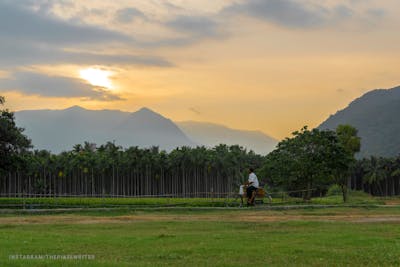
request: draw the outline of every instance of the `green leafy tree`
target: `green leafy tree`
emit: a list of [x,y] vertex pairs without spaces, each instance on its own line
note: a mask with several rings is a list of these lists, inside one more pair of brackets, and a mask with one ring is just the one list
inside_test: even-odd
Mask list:
[[329,182],[328,177],[333,174],[335,170],[346,168],[346,152],[340,144],[335,132],[327,130],[323,131],[317,129],[309,130],[305,126],[299,131],[294,132],[292,138],[287,138],[279,143],[276,150],[270,153],[266,158],[266,162],[263,168],[263,173],[267,173],[275,184],[287,190],[304,190],[303,199],[308,201],[311,197],[311,189],[315,187],[327,187]]
[[[14,114],[7,109],[2,109],[0,112],[0,172],[5,172],[11,170],[17,163],[19,155],[24,152],[31,147],[31,142],[23,133],[23,128],[17,127],[15,121]],[[0,105],[4,105],[6,99],[2,96],[0,96]]]
[[354,169],[354,165],[356,161],[355,154],[360,151],[361,144],[360,139],[357,135],[357,129],[350,125],[339,125],[336,130],[336,132],[340,144],[343,148],[346,154],[344,160],[343,168],[339,167],[333,176],[334,182],[339,185],[341,189],[344,202],[347,202],[348,196],[348,189],[351,176],[352,169]]
[[364,182],[368,184],[370,189],[370,193],[375,193],[371,191],[374,187],[379,195],[383,195],[382,182],[388,177],[388,173],[385,170],[385,163],[386,159],[379,157],[380,158],[372,156],[369,160],[365,160],[364,162],[365,166],[364,167],[366,172],[363,178]]

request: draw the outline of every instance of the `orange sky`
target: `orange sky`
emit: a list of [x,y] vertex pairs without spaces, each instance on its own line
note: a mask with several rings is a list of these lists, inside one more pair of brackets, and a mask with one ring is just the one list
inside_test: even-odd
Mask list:
[[[214,122],[241,129],[260,130],[279,139],[287,136],[304,125],[316,126],[337,110],[343,108],[352,100],[369,90],[377,88],[390,88],[400,84],[400,36],[398,32],[400,4],[397,0],[333,1],[262,0],[242,1],[92,1],[38,1],[31,5],[23,5],[10,1],[0,4],[0,26],[0,41],[0,93],[6,96],[8,107],[14,110],[31,109],[60,109],[73,105],[96,109],[117,109],[133,111],[146,106],[174,120],[190,120]],[[82,75],[82,70],[88,70],[86,75]]]

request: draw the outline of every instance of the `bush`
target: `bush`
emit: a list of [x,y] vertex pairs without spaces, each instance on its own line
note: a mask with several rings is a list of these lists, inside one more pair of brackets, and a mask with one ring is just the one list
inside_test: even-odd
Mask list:
[[327,196],[341,195],[342,193],[341,187],[339,185],[335,184],[331,186],[330,186],[327,192]]

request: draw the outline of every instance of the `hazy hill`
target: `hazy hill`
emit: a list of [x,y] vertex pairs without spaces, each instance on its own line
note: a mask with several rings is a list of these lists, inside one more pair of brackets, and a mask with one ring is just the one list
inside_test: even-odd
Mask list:
[[273,150],[278,141],[260,132],[256,131],[235,130],[224,126],[209,123],[187,122],[181,122],[178,127],[174,122],[147,108],[143,108],[132,113],[115,110],[89,110],[76,106],[61,110],[32,110],[20,111],[15,113],[17,125],[26,129],[25,133],[31,138],[36,149],[46,149],[56,153],[67,150],[71,150],[75,144],[81,144],[86,141],[98,144],[104,144],[109,141],[115,141],[115,143],[124,147],[135,146],[144,147],[157,146],[168,151],[181,146],[189,146],[204,145],[210,147],[223,143],[230,145],[240,145],[261,154],[266,154]]
[[335,129],[340,124],[350,124],[356,127],[359,131],[359,135],[362,139],[362,145],[359,157],[374,155],[379,156],[396,156],[400,154],[400,86],[388,90],[382,89],[374,90],[367,93],[352,102],[344,109],[331,116],[318,127],[322,129]]
[[16,112],[16,121],[18,126],[26,128],[25,132],[32,140],[35,148],[50,150],[55,153],[72,149],[73,145],[87,141],[99,144],[103,144],[109,141],[115,141],[115,143],[124,147],[135,146],[143,147],[158,146],[162,149],[169,150],[179,146],[194,146],[195,144],[170,120],[144,107],[137,112],[131,113],[113,110],[89,110],[76,106],[62,110],[33,110]]
[[232,145],[238,144],[254,151],[257,153],[265,155],[274,149],[278,141],[259,131],[250,131],[233,129],[217,124],[202,122],[186,121],[184,122],[177,122],[177,124],[189,138],[197,143],[200,143],[210,147],[223,143],[225,144]]

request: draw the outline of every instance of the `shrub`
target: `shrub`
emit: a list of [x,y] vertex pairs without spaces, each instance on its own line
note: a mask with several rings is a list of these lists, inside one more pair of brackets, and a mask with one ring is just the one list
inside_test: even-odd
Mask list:
[[341,187],[339,185],[335,184],[331,186],[330,186],[327,192],[327,196],[341,195],[342,194]]

